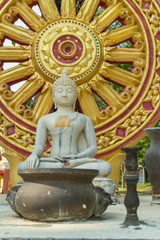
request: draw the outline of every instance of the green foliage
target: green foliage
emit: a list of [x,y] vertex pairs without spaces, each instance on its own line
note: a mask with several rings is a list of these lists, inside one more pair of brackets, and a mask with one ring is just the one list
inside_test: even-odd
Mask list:
[[160,127],[160,119],[155,126],[156,127]]
[[149,149],[151,141],[150,142],[150,138],[147,134],[141,141],[137,143],[134,147],[141,148],[142,148],[142,150],[138,152],[137,156],[138,158],[138,163],[141,164],[144,162],[145,158],[145,154],[148,149]]
[[93,19],[94,19],[100,15],[105,9],[104,7],[99,6],[96,13],[95,14]]
[[98,97],[94,92],[93,94],[94,96],[98,106],[100,110],[102,110],[106,109],[107,105],[106,104],[100,97],[99,99],[99,95]]
[[118,20],[114,21],[106,30],[112,30],[117,29],[121,27],[122,27],[122,25],[120,21]]
[[32,99],[31,99],[25,104],[28,109],[32,109],[34,107],[35,101],[33,97]]
[[[148,149],[149,149],[151,142],[150,138],[147,134],[141,141],[137,143],[134,147],[142,148],[142,150],[138,152],[137,156],[138,158],[138,163],[140,163],[140,164],[144,162],[145,158],[145,154]],[[155,126],[156,127],[160,127],[160,122],[159,120]]]
[[34,106],[38,98],[40,93],[38,93],[34,96],[29,100],[27,100],[29,101],[25,104],[28,109],[32,109]]
[[110,82],[108,82],[111,87],[117,92],[119,93],[123,92],[123,87],[117,85],[117,84]]
[[130,64],[116,64],[116,66],[127,71],[131,72],[132,68]]
[[132,48],[132,44],[128,39],[128,41],[121,43],[118,45],[116,46],[119,48]]

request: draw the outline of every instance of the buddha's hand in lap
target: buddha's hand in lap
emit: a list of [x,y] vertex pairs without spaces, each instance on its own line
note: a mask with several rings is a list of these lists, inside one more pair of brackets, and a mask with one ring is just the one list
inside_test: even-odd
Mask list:
[[77,166],[82,165],[86,163],[97,162],[97,159],[92,158],[92,159],[86,157],[82,157],[82,155],[80,154],[76,154],[78,155],[69,155],[63,156],[63,158],[65,161],[64,160],[64,165],[68,168],[73,168]]
[[80,158],[78,155],[72,155],[74,154],[70,155],[65,155],[62,157],[64,161],[64,165],[69,168],[71,168],[75,166],[75,161],[73,160],[76,160]]
[[68,160],[74,160],[75,158],[75,160],[83,157],[78,154],[76,155],[71,154],[73,155],[65,155],[64,154],[63,159],[67,161]]

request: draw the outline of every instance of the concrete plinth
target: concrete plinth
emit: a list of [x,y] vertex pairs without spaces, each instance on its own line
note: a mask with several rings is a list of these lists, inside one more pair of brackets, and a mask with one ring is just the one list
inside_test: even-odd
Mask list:
[[123,205],[124,196],[118,196],[119,203],[116,205],[110,205],[107,211],[103,214],[101,218],[96,219],[92,219],[85,221],[74,222],[46,223],[35,222],[23,219],[18,217],[10,208],[9,204],[5,200],[6,195],[0,195],[0,238],[4,238],[6,239],[13,238],[22,238],[33,239],[31,238],[46,239],[48,238],[53,239],[95,239],[149,239],[160,239],[160,216],[159,205],[151,205],[151,201],[152,197],[151,195],[144,196],[140,196],[140,205],[138,209],[138,217],[142,224],[137,227],[132,226],[128,227],[122,227],[120,224],[124,221],[126,214],[126,210],[124,204]]

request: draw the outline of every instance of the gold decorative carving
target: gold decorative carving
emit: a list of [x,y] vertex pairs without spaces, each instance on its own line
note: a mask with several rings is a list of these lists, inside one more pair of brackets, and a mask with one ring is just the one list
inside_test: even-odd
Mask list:
[[30,61],[25,61],[27,62],[23,62],[18,65],[18,66],[10,68],[6,70],[0,72],[0,83],[3,84],[10,83],[17,80],[17,79],[21,79],[22,78],[33,74],[35,70],[33,63]]
[[48,22],[52,22],[52,21],[60,19],[60,15],[58,11],[57,7],[54,1],[50,0],[39,0],[39,4],[42,11],[45,17],[45,18]]
[[14,60],[12,61],[20,60],[18,61],[30,59],[31,57],[31,46],[18,46],[14,47],[10,46],[6,47],[0,46],[0,60],[4,60],[5,61],[9,60],[11,61]]
[[17,168],[20,163],[24,160],[23,157],[21,157],[17,154],[12,151],[6,150],[5,151],[3,154],[3,155],[7,160],[9,162],[10,170],[10,186],[11,188],[17,185],[17,182],[21,181],[23,179],[18,175],[17,170]]
[[38,15],[33,11],[31,9],[24,1],[21,2],[19,1],[18,0],[15,7],[11,7],[10,10],[9,10],[12,15],[15,16],[15,12],[21,16],[24,21],[35,31],[39,31],[45,24],[46,26],[46,23],[43,18]]
[[[43,32],[43,35],[39,34],[39,37],[36,45],[38,49],[35,56],[39,69],[42,73],[41,74],[45,71],[53,75],[50,79],[51,82],[53,82],[53,78],[56,78],[60,76],[62,71],[65,66],[69,73],[72,78],[76,77],[77,75],[81,75],[88,71],[92,66],[95,60],[96,56],[96,42],[94,38],[90,32],[80,25],[77,26],[77,23],[72,21],[72,24],[68,22],[66,23],[61,21],[57,22],[53,32],[53,29],[50,24],[50,28],[47,27]],[[41,58],[38,61],[36,55],[38,55],[38,59]]]
[[122,2],[112,1],[113,3],[113,5],[110,5],[101,15],[96,18],[91,23],[92,28],[99,34],[100,33],[108,26],[114,21],[114,19],[118,17],[121,13],[124,7],[123,6]]
[[62,0],[61,5],[61,14],[62,18],[75,19],[76,15],[76,4],[75,0],[71,0],[65,1],[67,0]]
[[[99,153],[103,153],[108,147],[108,151],[112,149],[113,149],[113,144],[117,143],[122,144],[124,143],[129,136],[136,132],[137,129],[142,128],[146,120],[151,118],[153,114],[153,110],[158,108],[160,105],[160,76],[157,74],[155,74],[155,77],[151,86],[149,90],[143,100],[139,107],[136,108],[134,112],[130,113],[128,117],[124,122],[119,125],[114,129],[100,136],[97,133],[97,141],[98,145]],[[117,136],[117,129],[123,129],[125,132],[125,137]],[[149,106],[150,108],[146,109],[145,108],[143,104],[145,103],[150,103]],[[152,109],[151,107],[152,105],[153,107]]]
[[84,1],[84,2],[77,15],[77,20],[80,20],[84,22],[85,24],[90,22],[97,8],[100,1],[101,0],[94,0],[96,1],[89,0],[88,1]]
[[[9,119],[4,116],[5,115],[1,113],[0,118],[1,119],[0,124],[0,132],[1,134],[6,136],[6,140],[7,138],[12,144],[17,146],[20,145],[21,145],[24,150],[27,146],[27,149],[30,151],[28,152],[32,152],[34,147],[35,139],[35,133],[27,131],[22,127],[21,127],[17,124],[13,124]],[[12,132],[8,131],[11,129],[12,126]]]

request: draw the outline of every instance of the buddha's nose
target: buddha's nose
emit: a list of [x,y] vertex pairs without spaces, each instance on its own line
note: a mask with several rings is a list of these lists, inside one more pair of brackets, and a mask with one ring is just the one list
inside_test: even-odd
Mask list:
[[67,93],[65,89],[63,92],[63,96],[66,97],[67,95]]

